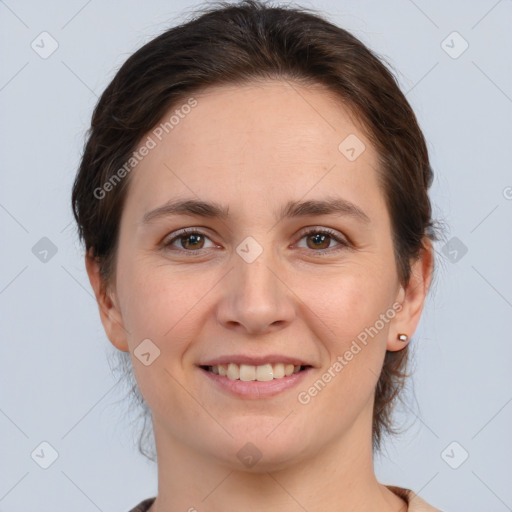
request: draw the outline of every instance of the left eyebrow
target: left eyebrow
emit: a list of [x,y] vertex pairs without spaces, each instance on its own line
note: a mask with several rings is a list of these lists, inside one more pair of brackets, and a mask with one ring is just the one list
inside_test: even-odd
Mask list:
[[[352,202],[341,198],[332,198],[323,200],[293,201],[289,201],[276,216],[277,220],[288,218],[334,214],[349,216],[365,223],[370,223],[371,221],[367,214]],[[171,201],[146,213],[141,221],[145,224],[156,218],[173,215],[185,215],[214,218],[227,219],[230,209],[215,202],[209,202],[193,199],[183,199],[176,201]]]
[[308,216],[316,216],[334,214],[348,216],[365,223],[372,222],[367,214],[355,204],[345,199],[335,197],[323,200],[310,200],[301,202],[295,201],[289,201],[282,210],[278,220],[286,218],[290,218]]

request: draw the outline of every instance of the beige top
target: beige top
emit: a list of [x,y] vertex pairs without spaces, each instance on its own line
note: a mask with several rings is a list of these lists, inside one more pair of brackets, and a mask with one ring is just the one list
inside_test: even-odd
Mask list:
[[[385,486],[405,501],[408,505],[408,512],[443,512],[438,509],[430,505],[426,502],[418,495],[411,490],[399,487],[387,485]],[[147,512],[149,508],[154,502],[155,498],[150,498],[143,501],[129,512]]]

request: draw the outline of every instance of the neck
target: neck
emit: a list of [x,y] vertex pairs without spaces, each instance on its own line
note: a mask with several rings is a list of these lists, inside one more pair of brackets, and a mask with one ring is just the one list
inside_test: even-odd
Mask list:
[[371,433],[363,425],[372,425],[362,416],[343,437],[322,446],[322,450],[314,453],[295,454],[294,458],[267,467],[259,462],[249,470],[241,471],[239,462],[230,464],[216,459],[214,455],[201,452],[173,437],[159,422],[154,419],[155,438],[158,457],[158,496],[149,512],[201,511],[224,512],[243,510],[294,512],[300,509],[315,512],[407,512],[407,503],[377,481],[374,471],[371,444]]

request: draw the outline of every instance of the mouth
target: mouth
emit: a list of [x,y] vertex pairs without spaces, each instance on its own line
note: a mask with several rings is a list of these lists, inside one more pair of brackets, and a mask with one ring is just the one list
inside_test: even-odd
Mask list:
[[311,365],[298,365],[282,363],[269,363],[256,366],[256,365],[229,363],[228,364],[206,365],[199,366],[204,370],[221,377],[225,377],[231,380],[239,380],[247,382],[253,381],[264,382],[275,380],[283,379],[297,373],[302,372],[312,367]]
[[289,363],[267,363],[256,366],[244,364],[226,363],[211,365],[203,365],[197,366],[202,375],[208,379],[208,383],[224,395],[241,399],[265,399],[284,392],[298,385],[315,368],[310,365],[296,365]]

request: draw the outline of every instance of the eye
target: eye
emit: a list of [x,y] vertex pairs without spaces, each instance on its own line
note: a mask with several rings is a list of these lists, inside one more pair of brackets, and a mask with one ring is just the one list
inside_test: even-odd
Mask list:
[[[179,243],[182,247],[177,247],[178,250],[182,250],[188,252],[193,252],[195,250],[204,249],[205,238],[209,240],[209,237],[207,235],[195,229],[184,229],[177,233],[173,238],[163,242],[163,246],[166,248],[174,245],[175,242]],[[212,248],[214,245],[212,242]]]
[[[328,249],[331,249],[327,252],[335,252],[343,249],[349,247],[349,243],[338,235],[336,232],[327,228],[312,228],[302,234],[301,240],[306,238],[307,242],[306,241],[307,247],[306,248],[314,250],[316,252],[324,252]],[[333,240],[339,244],[337,248],[328,247]]]
[[[350,247],[350,245],[347,241],[340,237],[338,233],[328,228],[311,228],[302,233],[300,240],[307,238],[307,244],[306,249],[310,249],[321,254],[326,252],[331,253]],[[185,252],[196,252],[216,246],[204,232],[194,228],[186,228],[181,230],[162,244],[164,248],[174,248],[174,250]],[[333,248],[329,247],[334,239],[338,244],[338,247]],[[209,247],[205,247],[205,240],[209,240],[213,244]]]

